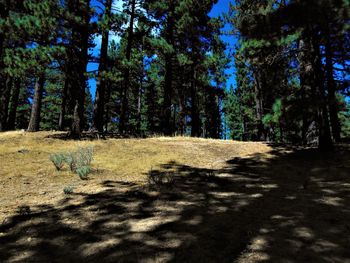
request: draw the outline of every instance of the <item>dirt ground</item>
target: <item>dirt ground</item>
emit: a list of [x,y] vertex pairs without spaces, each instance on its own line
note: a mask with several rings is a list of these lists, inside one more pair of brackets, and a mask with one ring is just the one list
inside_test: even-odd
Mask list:
[[[0,133],[0,262],[261,262],[350,262],[350,148],[346,145],[339,145],[333,153],[322,153],[312,149],[273,145],[184,138],[117,139],[76,141],[67,140],[59,133],[42,132],[33,134],[21,132]],[[93,172],[85,182],[67,169],[57,172],[48,159],[52,152],[67,152],[83,146],[94,146]],[[158,187],[150,187],[147,182],[149,174],[173,179],[171,184]],[[62,189],[70,185],[75,189],[71,195],[65,195]]]

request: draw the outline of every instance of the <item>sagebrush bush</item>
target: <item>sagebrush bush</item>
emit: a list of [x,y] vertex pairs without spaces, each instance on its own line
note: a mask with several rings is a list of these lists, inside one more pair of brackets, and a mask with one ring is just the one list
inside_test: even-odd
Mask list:
[[74,172],[75,172],[75,171],[77,167],[77,159],[75,153],[70,152],[65,154],[65,161],[68,165],[71,171]]
[[80,178],[80,179],[85,180],[86,180],[88,175],[91,171],[91,170],[90,166],[82,166],[78,168],[77,167],[76,172]]
[[93,147],[87,147],[83,148],[78,148],[77,151],[73,152],[69,152],[64,154],[60,153],[57,153],[50,156],[50,159],[54,164],[57,170],[60,170],[63,166],[65,162],[69,167],[71,171],[76,173],[82,180],[86,180],[88,175],[91,171],[92,170],[90,166],[92,161],[93,161],[93,155],[94,151]]
[[56,154],[51,154],[49,158],[50,160],[54,165],[57,170],[58,171],[62,169],[64,165],[65,157],[65,155],[61,153],[54,153]]
[[68,194],[66,195],[71,194],[72,194],[74,190],[75,189],[71,186],[67,186],[63,188],[63,189],[64,194]]
[[171,172],[165,172],[153,171],[151,168],[151,170],[148,174],[148,185],[152,187],[159,187],[166,186],[170,186],[174,184],[174,174]]
[[89,166],[93,160],[93,153],[94,151],[93,147],[88,147],[84,148],[78,148],[78,150],[76,153],[77,166],[80,167],[85,166]]

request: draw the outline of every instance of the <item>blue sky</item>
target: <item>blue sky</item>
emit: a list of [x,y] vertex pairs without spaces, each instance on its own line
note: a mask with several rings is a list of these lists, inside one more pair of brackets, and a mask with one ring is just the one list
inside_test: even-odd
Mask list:
[[[233,58],[231,52],[229,51],[233,49],[233,48],[236,43],[236,38],[233,36],[230,36],[224,35],[220,38],[227,44],[227,53],[231,59],[231,62],[230,67],[226,72],[229,76],[227,82],[227,87],[228,89],[231,85],[235,86],[235,80],[234,71]],[[212,11],[208,14],[212,17],[216,17],[228,12],[230,3],[233,0],[219,0],[217,4],[213,7]],[[228,24],[224,27],[224,31],[226,31],[230,28]]]
[[[209,15],[212,17],[216,17],[228,11],[229,7],[229,4],[231,0],[219,0],[218,2],[213,8]],[[227,81],[227,87],[230,87],[231,85],[235,85],[235,78],[233,74],[234,72],[233,61],[231,61],[231,63],[230,68],[229,68],[226,73],[230,76],[229,77]],[[229,54],[230,47],[231,49],[235,43],[236,42],[234,37],[230,36],[222,36],[223,41],[227,44],[228,48],[227,50],[227,54]],[[94,79],[89,79],[90,93],[94,99],[96,87],[96,80]],[[101,39],[96,37],[95,42],[96,45],[93,51],[93,56],[98,56],[100,49],[101,43]],[[87,72],[95,70],[99,69],[98,68],[98,64],[96,63],[89,63],[87,67]],[[116,7],[117,6],[122,4],[122,0],[117,0],[115,3]],[[92,5],[94,5],[94,1],[92,1]],[[224,28],[227,29],[227,27]]]

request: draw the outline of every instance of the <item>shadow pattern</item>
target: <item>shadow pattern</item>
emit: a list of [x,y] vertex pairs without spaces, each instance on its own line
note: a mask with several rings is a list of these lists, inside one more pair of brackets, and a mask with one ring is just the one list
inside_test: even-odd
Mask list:
[[167,163],[158,171],[149,171],[158,176],[164,174],[173,176],[172,183],[164,187],[142,187],[132,183],[106,181],[102,183],[104,191],[94,194],[75,193],[54,206],[41,206],[29,208],[20,208],[18,214],[7,219],[0,227],[0,262],[266,262],[350,262],[350,194],[349,153],[347,148],[339,149],[338,153],[321,153],[313,149],[304,150],[286,149],[279,145],[271,154],[275,157],[268,159],[259,154],[243,158],[237,158],[227,161],[225,167],[218,169],[205,169],[183,165],[175,162]]

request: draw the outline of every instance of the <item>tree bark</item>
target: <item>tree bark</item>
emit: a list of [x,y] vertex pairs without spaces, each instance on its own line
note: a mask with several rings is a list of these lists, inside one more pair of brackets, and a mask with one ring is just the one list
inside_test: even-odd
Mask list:
[[67,103],[67,94],[69,86],[68,81],[70,80],[66,78],[64,86],[62,92],[62,97],[60,113],[59,120],[59,124],[58,124],[60,132],[61,131],[63,131],[65,127],[65,119]]
[[106,83],[105,100],[105,109],[104,114],[105,112],[104,121],[105,131],[108,132],[108,126],[110,119],[109,114],[110,108],[109,104],[111,95],[111,85],[110,83]]
[[75,104],[73,116],[73,121],[71,129],[71,137],[75,138],[76,139],[80,139],[81,133],[81,128],[80,113],[79,115],[80,109],[79,110],[80,104],[78,100],[77,99]]
[[[173,54],[171,53],[165,55],[165,75],[163,93],[164,102],[163,100],[162,125],[162,130],[165,135],[169,136],[172,134],[171,123],[170,125],[171,119],[171,107],[173,87],[172,88],[173,82]],[[167,20],[166,29],[166,39],[168,43],[174,47],[174,16],[174,7],[171,3],[170,10]]]
[[335,142],[339,142],[340,140],[340,123],[338,115],[339,110],[338,108],[336,94],[336,84],[334,78],[334,73],[333,64],[332,60],[333,56],[331,41],[329,32],[327,32],[326,37],[325,53],[326,55],[326,73],[328,93],[328,104],[330,116],[330,120],[331,124],[333,138]]
[[[178,125],[181,137],[182,136],[184,136],[186,127],[185,127],[186,109],[185,100],[185,96],[184,91],[183,93],[184,88],[182,85],[181,88],[179,91],[178,99],[179,109],[179,118]],[[182,84],[183,82],[183,78],[181,76],[180,80]]]
[[11,101],[10,105],[8,118],[7,127],[8,130],[14,130],[15,128],[16,122],[16,118],[18,103],[20,90],[21,82],[19,79],[16,79],[14,83],[12,92]]
[[42,98],[45,80],[44,79],[44,74],[41,74],[37,79],[35,86],[33,101],[32,105],[30,121],[28,127],[27,131],[30,132],[35,132],[39,131],[40,125],[40,118],[41,112]]
[[192,76],[190,88],[191,98],[191,121],[192,125],[191,134],[192,137],[199,137],[200,135],[200,120],[198,107],[197,102],[197,96],[196,79],[195,68],[193,64],[192,67],[192,72],[191,76]]
[[[128,118],[127,114],[128,110],[128,88],[130,84],[130,72],[129,65],[127,65],[127,67],[124,73],[124,79],[122,97],[122,103],[119,128],[121,133],[124,134],[126,131],[126,123]],[[136,6],[136,2],[135,0],[131,0],[130,5],[131,3],[130,23],[129,21],[128,35],[126,51],[126,59],[128,63],[130,62],[131,58],[131,54],[133,41],[135,12]]]
[[328,111],[325,90],[325,85],[324,76],[322,68],[322,60],[320,52],[320,45],[318,33],[314,31],[312,37],[313,50],[315,58],[314,57],[315,67],[315,83],[316,87],[317,97],[319,97],[318,113],[319,137],[319,149],[327,151],[333,149],[333,144],[330,127],[329,116],[328,118],[329,113]]
[[[0,131],[4,131],[6,129],[7,115],[8,105],[8,101],[10,89],[8,83],[8,78],[4,72],[3,71],[5,64],[4,66],[3,55],[3,51],[5,43],[5,34],[2,29],[0,33]],[[7,7],[8,2],[1,1],[0,4],[0,16],[2,19],[6,19],[9,13],[9,9]]]
[[[93,127],[100,132],[103,132],[104,118],[105,93],[106,85],[106,81],[103,76],[101,78],[101,73],[103,74],[107,67],[108,46],[109,40],[109,24],[106,29],[102,32],[102,39],[100,56],[99,71],[99,81],[96,87],[96,92],[95,97],[94,108]],[[105,12],[104,16],[107,16],[108,20],[111,14],[112,0],[107,0],[105,7]]]
[[257,140],[262,141],[266,140],[264,124],[263,123],[264,112],[263,105],[262,86],[262,82],[261,73],[257,71],[254,75],[255,85],[254,84],[255,94],[256,111],[257,129]]
[[141,135],[141,131],[142,113],[142,96],[143,80],[143,76],[141,76],[140,81],[140,85],[138,90],[137,101],[137,131],[138,135]]
[[72,120],[70,136],[74,138],[80,138],[80,134],[84,127],[84,104],[85,100],[86,78],[85,74],[88,61],[89,32],[90,12],[90,0],[85,0],[85,2],[77,6],[78,9],[76,15],[82,18],[83,23],[74,28],[73,27],[72,38],[73,43],[76,43],[76,47],[72,46],[71,51],[74,56],[72,60],[74,62],[69,64],[69,68],[72,71],[68,73],[69,87],[68,89],[70,97],[70,107],[74,107],[73,114],[73,120]]
[[0,90],[0,131],[5,131],[7,128],[7,123],[8,111],[9,101],[11,90],[12,82],[12,78],[8,77],[7,76],[6,82],[2,84],[2,90]]
[[[305,140],[308,140],[306,133],[312,134],[312,131],[309,131],[309,123],[313,122],[317,124],[317,130],[318,134],[313,135],[318,137],[318,145],[320,149],[325,150],[332,149],[332,142],[328,117],[327,105],[325,99],[324,81],[322,69],[322,65],[320,53],[320,48],[317,33],[314,29],[306,28],[303,33],[301,42],[299,46],[300,50],[299,58],[301,87],[304,95],[304,99],[303,104],[309,108],[304,109],[303,116],[303,133],[305,133]],[[310,122],[308,119],[310,116]]]
[[[307,100],[310,91],[310,87],[307,83],[308,81],[306,80],[307,76],[307,66],[306,68],[307,61],[306,57],[307,51],[310,48],[307,48],[306,44],[303,38],[302,37],[299,41],[298,46],[299,52],[298,56],[300,73],[301,98],[302,105],[309,105],[309,102]],[[302,117],[302,143],[303,145],[307,145],[307,135],[309,124],[309,116],[307,107],[301,107]]]

